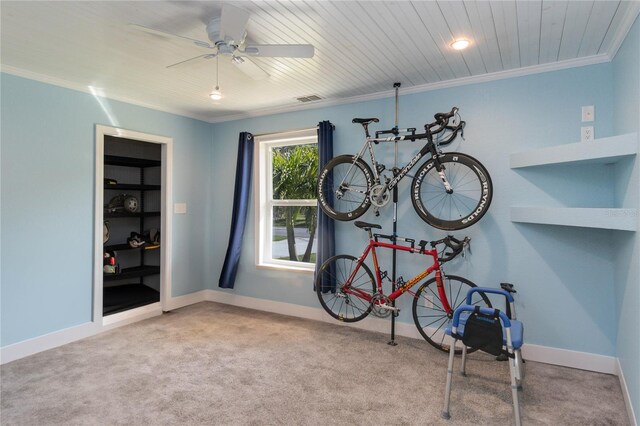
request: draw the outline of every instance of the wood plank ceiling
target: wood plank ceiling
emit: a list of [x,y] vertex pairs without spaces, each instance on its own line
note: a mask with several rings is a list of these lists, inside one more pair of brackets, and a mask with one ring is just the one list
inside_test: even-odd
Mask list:
[[[559,62],[568,64],[610,60],[640,10],[639,1],[289,1],[230,2],[251,13],[246,32],[251,41],[264,44],[307,43],[316,46],[313,59],[255,58],[254,62],[270,75],[266,80],[254,81],[242,73],[223,56],[219,63],[219,81],[224,98],[214,103],[207,96],[216,84],[215,59],[167,69],[167,65],[207,52],[195,45],[137,31],[127,24],[134,23],[197,39],[207,40],[205,27],[209,19],[220,14],[221,2],[187,2],[165,1],[143,2],[1,2],[1,62],[3,71],[93,92],[209,121],[215,121],[299,106],[298,97],[316,94],[322,98],[316,105],[366,97],[390,90],[394,81],[401,81],[404,89],[421,90],[443,82]],[[471,47],[462,52],[452,50],[449,43],[460,37],[472,40]]]

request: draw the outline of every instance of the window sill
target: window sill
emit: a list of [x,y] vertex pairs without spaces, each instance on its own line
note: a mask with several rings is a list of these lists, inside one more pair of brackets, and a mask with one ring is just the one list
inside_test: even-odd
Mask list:
[[313,274],[315,271],[315,266],[303,267],[290,266],[286,265],[272,264],[261,263],[263,264],[256,264],[256,269],[263,269],[283,271],[296,272],[309,273]]

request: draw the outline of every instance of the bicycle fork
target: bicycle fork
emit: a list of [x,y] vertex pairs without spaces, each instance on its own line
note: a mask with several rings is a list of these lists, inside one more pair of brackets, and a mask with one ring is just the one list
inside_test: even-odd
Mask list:
[[438,294],[441,302],[446,313],[449,318],[452,318],[453,314],[453,310],[451,307],[447,298],[444,286],[444,280],[446,277],[440,268],[438,268],[435,273],[436,285],[438,290]]
[[434,148],[432,150],[432,157],[437,171],[439,176],[443,183],[445,190],[447,194],[453,194],[453,189],[447,178],[445,171],[446,169],[444,165],[440,162],[439,155],[434,144]]

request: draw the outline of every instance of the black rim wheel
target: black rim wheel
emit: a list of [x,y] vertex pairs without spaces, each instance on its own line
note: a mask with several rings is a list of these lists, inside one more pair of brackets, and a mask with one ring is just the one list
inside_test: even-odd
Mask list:
[[445,168],[445,173],[453,191],[452,193],[447,193],[433,161],[429,160],[421,166],[414,178],[412,185],[412,202],[415,210],[422,219],[433,227],[444,230],[460,230],[472,225],[480,220],[487,211],[491,203],[493,191],[491,179],[484,166],[472,157],[458,153],[449,153],[440,157],[440,162]]
[[353,155],[343,155],[334,158],[327,163],[320,172],[317,184],[319,205],[326,214],[333,219],[343,221],[348,221],[356,219],[366,212],[370,205],[369,192],[373,184],[373,174],[367,163],[360,159],[353,161]]
[[[423,338],[430,344],[439,350],[449,352],[451,338],[444,333],[446,327],[450,325],[451,320],[444,308],[438,291],[435,277],[422,284],[416,293],[413,303],[413,316],[415,324]],[[443,284],[448,302],[453,310],[465,303],[467,291],[477,286],[467,279],[453,275],[443,276]],[[478,292],[473,294],[472,304],[491,308],[491,304],[485,293]],[[461,354],[462,348],[454,350],[456,354]],[[476,349],[468,348],[468,353],[472,352]]]
[[[315,285],[318,298],[322,306],[332,317],[345,322],[356,322],[366,317],[371,312],[371,305],[369,301],[352,294],[347,293],[341,289],[357,266],[358,258],[348,255],[339,255],[329,258],[321,267],[316,278]],[[354,278],[350,286],[371,296],[375,293],[375,283],[373,275],[367,265],[363,263],[358,269]]]

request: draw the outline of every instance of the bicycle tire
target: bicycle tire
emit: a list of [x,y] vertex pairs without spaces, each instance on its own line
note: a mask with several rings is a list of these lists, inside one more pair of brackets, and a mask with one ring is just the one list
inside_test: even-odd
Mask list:
[[[321,305],[333,318],[346,322],[354,322],[364,319],[371,311],[371,303],[353,294],[345,293],[342,287],[357,265],[358,259],[350,255],[336,255],[324,262],[317,274],[315,284],[316,292]],[[376,292],[375,281],[372,273],[366,264],[362,263],[357,275],[353,281],[353,287],[357,288],[371,296]],[[335,284],[335,289],[322,289],[322,283],[325,279],[330,282],[333,278]],[[369,284],[371,289],[369,294]]]
[[[362,216],[370,206],[371,201],[369,195],[373,182],[373,174],[368,164],[358,157],[354,162],[354,155],[340,155],[327,162],[319,174],[317,185],[319,206],[331,219],[342,221],[350,221]],[[357,188],[357,190],[350,190],[350,188]],[[346,176],[347,172],[351,176]]]
[[[448,353],[450,345],[447,344],[450,340],[443,331],[451,323],[451,318],[444,310],[437,288],[436,278],[434,277],[421,285],[415,294],[413,304],[413,317],[415,325],[422,336],[431,346]],[[462,277],[451,275],[443,277],[446,297],[453,311],[465,302],[467,291],[476,286],[473,282]],[[488,307],[492,306],[485,293],[478,292],[473,294],[472,304]],[[462,348],[454,350],[456,354],[461,354]],[[469,353],[477,350],[468,348]]]
[[493,189],[491,178],[484,166],[476,159],[465,154],[457,153],[448,153],[438,158],[444,167],[447,178],[453,190],[453,193],[447,193],[432,159],[423,164],[416,173],[412,183],[412,194],[411,199],[415,210],[420,217],[430,225],[436,228],[449,231],[463,229],[476,223],[485,215],[492,201]]

